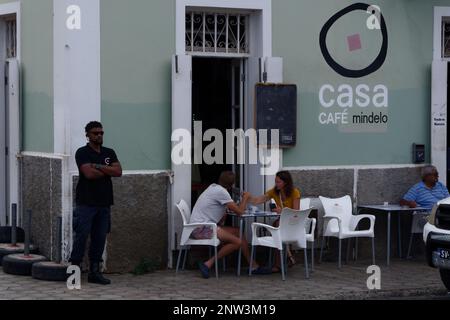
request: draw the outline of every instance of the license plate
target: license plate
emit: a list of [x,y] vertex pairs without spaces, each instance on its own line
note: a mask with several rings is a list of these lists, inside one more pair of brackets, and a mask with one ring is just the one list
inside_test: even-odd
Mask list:
[[441,259],[450,260],[450,250],[448,249],[438,249],[438,252]]

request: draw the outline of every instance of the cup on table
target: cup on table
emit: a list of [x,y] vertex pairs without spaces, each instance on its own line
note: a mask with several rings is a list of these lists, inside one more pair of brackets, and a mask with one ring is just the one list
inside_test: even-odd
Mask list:
[[249,208],[249,212],[253,214],[257,212],[258,212],[259,208],[258,210],[258,207],[254,206],[250,206]]

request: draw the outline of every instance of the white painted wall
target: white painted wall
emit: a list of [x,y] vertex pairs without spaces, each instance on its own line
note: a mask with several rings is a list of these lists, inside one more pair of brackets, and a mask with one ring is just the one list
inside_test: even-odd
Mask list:
[[[74,156],[77,149],[86,144],[84,128],[89,121],[101,121],[100,43],[100,0],[54,0],[54,134],[54,153],[64,155],[62,185],[63,183],[63,207],[64,251],[63,258],[67,258],[68,250],[71,246],[72,186],[71,174],[76,173],[77,169]],[[68,7],[74,5],[79,6],[81,14],[81,28],[73,30],[67,29],[66,22],[70,15],[67,11]]]
[[[434,14],[433,50],[432,77],[432,90],[431,113],[431,137],[432,141],[431,150],[431,160],[433,165],[435,165],[440,173],[440,181],[447,185],[447,149],[448,145],[447,136],[447,128],[448,124],[447,115],[448,106],[447,87],[448,78],[447,74],[448,70],[447,66],[450,61],[450,58],[443,59],[442,54],[443,50],[442,43],[442,25],[443,19],[450,16],[450,7],[434,7]],[[444,121],[440,121],[437,119],[444,119]]]
[[433,62],[432,67],[432,89],[431,126],[431,138],[432,142],[431,151],[431,160],[433,165],[435,165],[440,173],[440,181],[446,185],[447,181],[447,112],[448,104],[447,97],[448,65],[450,62],[438,60]]

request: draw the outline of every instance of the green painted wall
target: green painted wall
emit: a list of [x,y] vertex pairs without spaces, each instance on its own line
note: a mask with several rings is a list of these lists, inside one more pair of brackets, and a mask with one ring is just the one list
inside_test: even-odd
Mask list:
[[105,144],[114,147],[125,169],[130,170],[149,170],[170,169],[171,103],[171,57],[175,51],[175,1],[159,0],[101,0],[101,67],[102,89],[102,121],[106,129]]
[[[299,130],[299,141],[297,147],[284,153],[284,166],[346,165],[369,164],[403,164],[412,163],[411,149],[413,143],[425,143],[429,160],[430,142],[431,68],[433,49],[433,6],[450,6],[450,1],[422,1],[418,0],[374,1],[369,2],[380,6],[386,20],[389,38],[389,48],[386,62],[377,72],[359,79],[346,78],[333,71],[324,60],[319,45],[319,33],[326,21],[339,11],[357,1],[273,0],[273,54],[284,58],[285,82],[299,84],[299,112],[298,116]],[[350,132],[340,125],[320,125],[318,116],[322,112],[342,112],[342,108],[337,105],[325,110],[319,102],[319,91],[323,84],[332,84],[336,89],[342,84],[349,84],[354,88],[360,84],[368,84],[372,89],[375,85],[384,84],[389,90],[389,99],[388,108],[381,110],[389,116],[389,125],[378,128],[378,132],[361,132]],[[366,19],[370,16],[360,11],[341,18],[331,29],[327,39],[327,44],[332,55],[337,61],[349,67],[356,69],[369,65],[380,51],[382,34],[378,31],[370,31],[366,26]],[[347,35],[361,34],[362,50],[350,52],[346,43]],[[349,110],[350,114],[361,112],[367,113],[380,111],[371,104],[365,110],[355,106]]]
[[[412,143],[424,143],[427,147],[427,156],[429,161],[430,140],[431,66],[433,47],[433,6],[450,6],[449,0],[395,0],[378,0],[369,2],[380,6],[386,20],[389,37],[389,49],[385,63],[377,72],[359,79],[350,79],[337,74],[326,63],[319,48],[319,33],[326,21],[340,10],[357,1],[273,0],[273,55],[283,57],[285,65],[285,82],[299,85],[298,146],[284,152],[284,166],[352,165],[367,164],[405,164],[412,163],[411,151]],[[152,1],[142,0],[101,0],[101,40],[102,116],[106,131],[106,143],[117,150],[125,168],[129,170],[170,169],[171,101],[170,58],[175,50],[175,1],[159,0]],[[353,114],[377,112],[381,111],[389,117],[388,125],[381,126],[360,126],[324,125],[319,123],[320,112],[334,113],[344,111],[341,107],[323,108],[319,102],[319,90],[323,84],[332,84],[336,89],[343,84],[350,84],[354,90],[360,84],[365,84],[372,88],[380,83],[388,88],[388,108],[377,109],[371,104],[365,110],[356,106],[348,110],[351,118]],[[381,39],[379,31],[370,31],[364,26],[369,15],[359,12],[350,14],[337,22],[330,31],[327,42],[333,57],[341,63],[352,68],[360,68],[369,64],[379,51]],[[350,53],[346,37],[356,33],[361,34],[362,48]]]
[[22,81],[23,114],[22,118],[23,124],[23,151],[47,152],[51,153],[54,149],[53,136],[53,48],[53,0],[22,0]]
[[[53,9],[53,0],[22,0],[21,8],[22,24],[21,40],[22,50],[21,54],[22,88],[22,141],[24,151],[47,152],[53,152],[53,21],[52,11]],[[14,2],[9,0],[0,0],[0,4]]]

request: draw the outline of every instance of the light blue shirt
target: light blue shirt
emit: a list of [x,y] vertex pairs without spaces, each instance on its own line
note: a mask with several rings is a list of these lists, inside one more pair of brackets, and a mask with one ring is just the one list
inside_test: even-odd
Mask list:
[[420,182],[412,187],[402,199],[409,201],[414,201],[421,207],[432,209],[435,204],[441,200],[450,197],[449,192],[446,186],[439,182],[437,182],[435,186],[431,189],[426,186],[424,182]]

